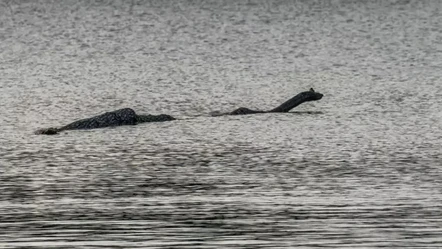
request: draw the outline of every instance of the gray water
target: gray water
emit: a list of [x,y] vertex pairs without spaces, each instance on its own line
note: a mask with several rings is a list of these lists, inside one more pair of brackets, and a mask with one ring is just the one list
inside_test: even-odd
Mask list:
[[[438,1],[166,1],[66,1],[0,1],[0,225],[0,248],[442,248],[442,83],[442,2]],[[33,135],[35,129],[63,125],[75,120],[130,106],[139,113],[168,114],[178,117],[177,121],[83,131],[70,131],[54,136]],[[230,111],[241,106],[257,109],[270,109],[311,86],[325,95],[323,100],[302,104],[291,113],[209,117],[211,111]]]

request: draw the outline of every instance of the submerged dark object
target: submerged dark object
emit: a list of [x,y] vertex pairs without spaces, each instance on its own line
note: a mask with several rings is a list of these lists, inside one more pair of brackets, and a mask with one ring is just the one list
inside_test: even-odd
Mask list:
[[35,133],[36,134],[54,135],[61,131],[68,130],[93,129],[116,126],[129,125],[135,125],[140,123],[151,122],[159,122],[175,120],[172,116],[164,114],[156,115],[137,115],[133,109],[129,108],[124,108],[115,111],[109,112],[104,113],[90,118],[82,119],[71,123],[65,126],[58,128],[49,128],[37,130]]
[[[124,108],[114,111],[108,112],[89,118],[79,120],[59,128],[53,128],[39,129],[34,133],[37,134],[53,135],[65,130],[70,130],[91,129],[109,127],[127,125],[134,125],[147,122],[161,122],[175,120],[175,118],[167,114],[153,115],[137,115],[134,110],[130,108]],[[279,106],[271,110],[267,111],[253,110],[242,107],[235,110],[229,113],[217,114],[212,114],[212,116],[227,115],[242,115],[260,113],[287,112],[299,105],[305,102],[319,100],[323,97],[323,94],[316,92],[312,88],[308,91],[299,93]]]

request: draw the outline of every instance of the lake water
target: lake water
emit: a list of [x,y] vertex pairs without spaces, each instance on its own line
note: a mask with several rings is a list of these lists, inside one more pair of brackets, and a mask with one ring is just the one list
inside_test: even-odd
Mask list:
[[[0,193],[0,248],[442,248],[442,82],[442,1],[253,1],[66,1],[0,1]],[[34,136],[35,129],[67,124],[72,121],[129,106],[139,113],[170,114],[180,120],[84,131],[68,131],[55,136]],[[242,106],[255,109],[270,109],[309,87],[324,94],[323,100],[302,104],[291,113],[209,117],[211,111],[229,111]]]

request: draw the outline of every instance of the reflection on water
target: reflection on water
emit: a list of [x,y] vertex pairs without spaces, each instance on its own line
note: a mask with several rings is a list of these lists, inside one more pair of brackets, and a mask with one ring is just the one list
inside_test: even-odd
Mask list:
[[[7,31],[1,38],[0,103],[2,108],[0,143],[0,248],[346,248],[442,248],[442,178],[440,144],[442,138],[439,57],[441,7],[439,3],[411,1],[370,2],[330,1],[325,4],[286,1],[270,4],[261,1],[242,3],[224,3],[179,1],[176,5],[158,2],[128,3],[68,2],[39,4],[24,2],[4,3],[9,6],[0,16],[1,28]],[[129,106],[140,113],[165,113],[179,117],[178,121],[84,131],[68,131],[55,136],[36,136],[31,133],[38,128],[66,124],[74,120]],[[269,109],[311,86],[326,95],[321,101],[302,104],[292,113],[210,117],[210,111],[228,111],[243,106],[254,109]]]

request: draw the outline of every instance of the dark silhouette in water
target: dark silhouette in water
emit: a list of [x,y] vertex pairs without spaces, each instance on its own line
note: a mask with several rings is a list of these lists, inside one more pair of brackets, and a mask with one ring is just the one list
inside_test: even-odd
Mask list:
[[137,115],[133,109],[129,108],[125,108],[110,112],[89,118],[84,119],[73,122],[65,126],[58,128],[50,128],[37,130],[35,133],[38,134],[42,134],[51,135],[56,134],[61,131],[68,130],[91,129],[109,127],[114,126],[131,125],[135,125],[140,123],[149,122],[159,122],[175,120],[172,116],[164,114],[156,115]]
[[[175,120],[172,116],[164,114],[156,115],[137,115],[134,110],[130,108],[125,108],[110,112],[108,112],[92,117],[76,121],[59,128],[49,128],[37,130],[35,134],[42,134],[51,135],[56,134],[61,131],[68,130],[91,129],[127,125],[134,125],[147,122],[161,122]],[[323,97],[323,94],[316,92],[311,88],[310,91],[302,92],[293,97],[274,109],[267,111],[253,110],[242,107],[235,110],[229,113],[220,114],[213,113],[212,116],[229,115],[241,115],[261,113],[283,112],[287,112],[299,105],[305,102],[319,100]]]
[[232,115],[241,115],[261,113],[284,112],[288,112],[292,109],[305,102],[312,101],[320,100],[323,96],[323,94],[314,91],[311,87],[309,91],[302,92],[298,94],[292,98],[288,100],[279,106],[275,108],[268,111],[254,110],[249,109],[244,107],[239,108],[229,113],[219,113],[215,112],[211,113],[213,115],[211,116]]

